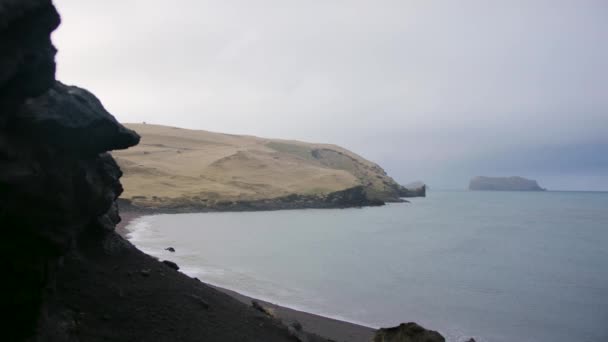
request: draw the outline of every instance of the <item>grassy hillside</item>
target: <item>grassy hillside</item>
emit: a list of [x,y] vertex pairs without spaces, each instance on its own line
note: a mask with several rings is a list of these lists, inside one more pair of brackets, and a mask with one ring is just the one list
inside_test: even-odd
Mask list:
[[281,197],[293,194],[306,195],[322,195],[363,185],[368,197],[385,201],[397,200],[400,186],[377,165],[347,150],[335,145],[306,143],[297,141],[258,138],[253,136],[233,135],[146,124],[125,124],[140,134],[142,139],[139,145],[127,150],[112,152],[124,173],[122,180],[125,190],[122,197],[130,200],[137,205],[149,207],[160,207],[182,203],[186,205],[190,203],[213,205],[221,201],[251,201]]

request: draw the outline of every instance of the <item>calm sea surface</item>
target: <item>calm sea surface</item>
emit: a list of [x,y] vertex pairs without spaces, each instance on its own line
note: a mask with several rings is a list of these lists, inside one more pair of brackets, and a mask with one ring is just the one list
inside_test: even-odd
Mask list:
[[[392,204],[377,208],[322,210],[296,210],[268,212],[161,215],[142,217],[130,224],[130,240],[141,249],[160,258],[176,261],[185,273],[210,283],[290,307],[377,327],[413,321],[441,332],[451,341],[461,341],[465,337],[474,337],[479,341],[550,341],[608,341],[608,193],[560,192],[445,192],[431,191],[425,199],[415,199],[409,204]],[[169,246],[176,248],[175,254],[164,251]]]

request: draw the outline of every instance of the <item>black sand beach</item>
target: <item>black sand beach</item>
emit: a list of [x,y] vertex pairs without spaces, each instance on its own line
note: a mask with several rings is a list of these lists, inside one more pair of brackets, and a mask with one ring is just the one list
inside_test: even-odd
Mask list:
[[[249,297],[234,291],[216,286],[208,285],[247,305],[251,305],[253,301],[257,302],[270,312],[287,326],[292,326],[296,321],[303,327],[303,331],[317,335],[329,340],[338,341],[367,342],[372,340],[375,332],[374,328],[359,325],[297,310]],[[125,238],[128,231],[127,227],[132,220],[144,215],[142,212],[127,211],[121,213],[122,220],[116,227],[116,232]]]

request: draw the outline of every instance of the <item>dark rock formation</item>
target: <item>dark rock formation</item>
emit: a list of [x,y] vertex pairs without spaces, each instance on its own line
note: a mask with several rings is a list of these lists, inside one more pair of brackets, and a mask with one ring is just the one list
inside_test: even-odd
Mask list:
[[403,323],[396,327],[379,329],[373,339],[374,342],[445,342],[445,338],[437,332],[435,331],[428,330],[415,323]]
[[25,105],[18,114],[20,121],[16,125],[22,124],[26,126],[14,128],[28,135],[23,137],[28,140],[51,144],[59,150],[84,156],[97,154],[116,149],[124,149],[137,144],[140,137],[132,131],[119,124],[113,116],[106,111],[99,100],[91,93],[83,89],[56,82],[47,92],[36,98],[27,100]]
[[[122,191],[120,170],[107,150],[127,148],[139,142],[138,135],[119,124],[103,107],[98,99],[86,90],[55,82],[55,51],[49,35],[59,24],[59,16],[50,0],[0,0],[0,227],[3,233],[0,254],[4,264],[0,293],[0,303],[5,316],[1,324],[2,340],[7,341],[286,341],[293,340],[288,328],[275,320],[260,316],[256,311],[224,294],[178,272],[167,272],[167,267],[157,260],[141,252],[113,231],[119,218],[116,200]],[[191,294],[201,300],[195,300],[183,294]]]
[[506,191],[545,191],[545,189],[541,188],[535,180],[531,180],[516,176],[510,177],[491,177],[479,176],[472,179],[469,184],[469,190]]
[[426,197],[426,185],[422,184],[424,185],[418,186],[420,187],[410,188],[402,187],[399,191],[399,196],[408,198],[415,197]]
[[178,269],[179,271],[179,266],[174,262],[168,260],[164,260],[163,263],[169,267],[177,271]]
[[14,111],[16,107],[22,104],[25,98],[39,95],[46,91],[55,81],[55,67],[54,58],[56,51],[51,42],[49,33],[57,27],[60,21],[58,13],[52,5],[50,0],[0,0],[0,109],[2,110],[0,120],[3,120],[6,114]]

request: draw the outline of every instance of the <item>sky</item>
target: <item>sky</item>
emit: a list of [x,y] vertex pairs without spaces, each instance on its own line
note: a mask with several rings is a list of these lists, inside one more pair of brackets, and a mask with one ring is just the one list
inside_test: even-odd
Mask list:
[[339,144],[379,164],[395,179],[403,183],[422,179],[433,188],[465,189],[470,178],[477,175],[500,176],[518,175],[538,180],[543,188],[569,190],[608,190],[608,0],[405,1],[361,0],[177,0],[173,1],[115,0],[101,1],[55,0],[63,22],[52,38],[58,49],[58,80],[90,89],[120,122],[143,122],[229,133]]

